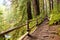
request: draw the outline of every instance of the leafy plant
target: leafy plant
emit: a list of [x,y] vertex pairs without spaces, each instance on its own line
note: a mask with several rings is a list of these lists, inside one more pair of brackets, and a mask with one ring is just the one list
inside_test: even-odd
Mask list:
[[55,23],[60,21],[60,13],[56,10],[52,10],[51,15],[50,13],[49,25],[55,24]]

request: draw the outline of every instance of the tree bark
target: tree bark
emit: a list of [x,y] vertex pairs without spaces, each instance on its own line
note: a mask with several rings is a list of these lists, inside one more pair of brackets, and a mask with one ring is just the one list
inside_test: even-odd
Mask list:
[[27,5],[27,10],[28,20],[32,19],[31,7],[31,2],[28,0]]
[[53,8],[53,0],[49,0],[50,10],[54,9]]
[[60,0],[57,0],[57,9],[59,13],[60,11]]
[[34,10],[35,16],[39,15],[40,14],[39,5],[39,0],[32,0],[32,2]]

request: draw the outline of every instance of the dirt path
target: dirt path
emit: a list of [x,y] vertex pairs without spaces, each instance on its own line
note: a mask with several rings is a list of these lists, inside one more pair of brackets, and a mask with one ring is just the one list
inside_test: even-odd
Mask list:
[[46,21],[44,22],[38,27],[34,33],[30,34],[30,36],[26,36],[23,40],[60,40],[60,36],[58,35],[57,34],[57,29],[60,25],[54,25],[50,27],[49,26]]

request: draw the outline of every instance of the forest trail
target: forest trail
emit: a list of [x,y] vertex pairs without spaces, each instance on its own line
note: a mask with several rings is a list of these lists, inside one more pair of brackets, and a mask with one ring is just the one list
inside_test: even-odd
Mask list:
[[55,25],[49,26],[47,21],[46,20],[40,25],[39,25],[37,29],[31,34],[29,35],[31,36],[27,36],[22,40],[60,40],[60,36],[58,34],[57,27],[58,29],[60,25]]

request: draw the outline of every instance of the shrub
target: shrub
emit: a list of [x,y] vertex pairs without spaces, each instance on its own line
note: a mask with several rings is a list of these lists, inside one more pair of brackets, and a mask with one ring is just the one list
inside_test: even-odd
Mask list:
[[55,24],[60,21],[60,14],[57,10],[53,10],[50,15],[49,21],[49,25]]

